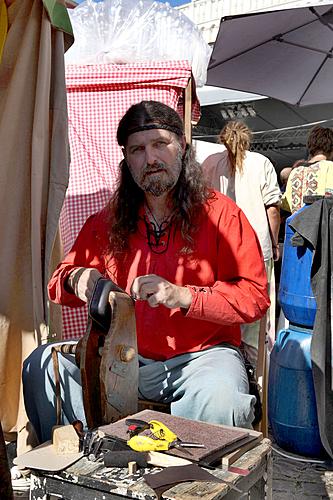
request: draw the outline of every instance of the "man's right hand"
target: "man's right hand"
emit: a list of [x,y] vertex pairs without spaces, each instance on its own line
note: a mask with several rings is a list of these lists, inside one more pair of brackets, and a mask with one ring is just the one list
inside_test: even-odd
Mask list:
[[93,268],[86,268],[82,267],[72,271],[68,277],[66,283],[66,287],[80,299],[85,302],[89,301],[92,295],[95,285],[99,278],[102,278],[103,276],[97,269]]

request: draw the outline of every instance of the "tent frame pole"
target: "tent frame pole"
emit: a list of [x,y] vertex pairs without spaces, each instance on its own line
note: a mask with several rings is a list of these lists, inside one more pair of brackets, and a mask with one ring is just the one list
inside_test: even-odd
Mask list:
[[184,127],[186,140],[188,144],[191,144],[192,140],[192,125],[191,121],[192,107],[192,77],[190,77],[188,81],[188,83],[184,91]]

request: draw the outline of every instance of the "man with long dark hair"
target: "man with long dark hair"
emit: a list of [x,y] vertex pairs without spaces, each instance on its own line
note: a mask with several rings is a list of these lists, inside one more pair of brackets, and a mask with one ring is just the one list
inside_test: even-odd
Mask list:
[[[70,252],[54,273],[49,284],[49,296],[53,302],[77,308],[89,300],[97,280],[103,276],[111,279],[134,298],[140,367],[139,372],[139,391],[142,396],[155,401],[170,402],[172,414],[199,420],[247,427],[251,426],[255,398],[248,394],[248,380],[239,348],[240,340],[240,324],[253,321],[263,316],[269,304],[263,259],[256,235],[241,210],[230,200],[219,193],[209,190],[203,180],[200,166],[195,160],[191,146],[186,144],[182,120],[173,109],[159,102],[145,101],[132,106],[120,121],[117,133],[117,140],[123,151],[124,158],[121,163],[119,185],[107,207],[87,220]],[[42,406],[37,395],[25,389],[27,407],[35,406],[29,415],[36,414],[36,407]],[[36,353],[26,361],[24,379],[26,388],[36,357]],[[68,418],[64,404],[64,422]],[[78,393],[67,398],[81,398]],[[74,416],[84,419],[81,412]]]

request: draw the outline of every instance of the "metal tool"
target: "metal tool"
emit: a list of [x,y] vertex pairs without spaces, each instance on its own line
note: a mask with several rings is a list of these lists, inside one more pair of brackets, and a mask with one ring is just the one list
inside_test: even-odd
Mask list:
[[107,436],[102,432],[98,430],[89,430],[84,434],[83,441],[83,455],[87,457],[89,461],[96,461],[104,458],[107,453],[112,452],[118,453],[120,451],[131,451],[126,442],[122,440],[115,437]]
[[130,435],[130,437],[137,435],[145,430],[150,429],[150,425],[148,422],[138,419],[130,418],[125,420],[125,423],[128,427],[127,431]]
[[[142,420],[132,419],[128,419],[124,422],[128,425],[128,431],[130,435],[130,439],[126,442],[134,451],[166,451],[172,448],[204,448],[204,444],[189,442],[184,442],[178,438],[178,436],[165,425],[161,422],[156,420],[152,420],[148,422]],[[150,431],[150,435],[141,436],[140,433],[149,429]]]
[[94,446],[101,438],[98,433],[98,431],[93,431],[89,430],[84,434],[83,441],[83,455],[89,457],[93,452]]

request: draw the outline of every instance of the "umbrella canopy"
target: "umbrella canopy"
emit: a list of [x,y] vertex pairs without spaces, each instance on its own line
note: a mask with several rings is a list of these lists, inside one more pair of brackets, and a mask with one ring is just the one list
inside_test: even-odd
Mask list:
[[229,88],[269,96],[292,104],[305,105],[333,102],[333,4],[324,6],[300,8],[222,18],[218,34],[208,68],[207,85]]

